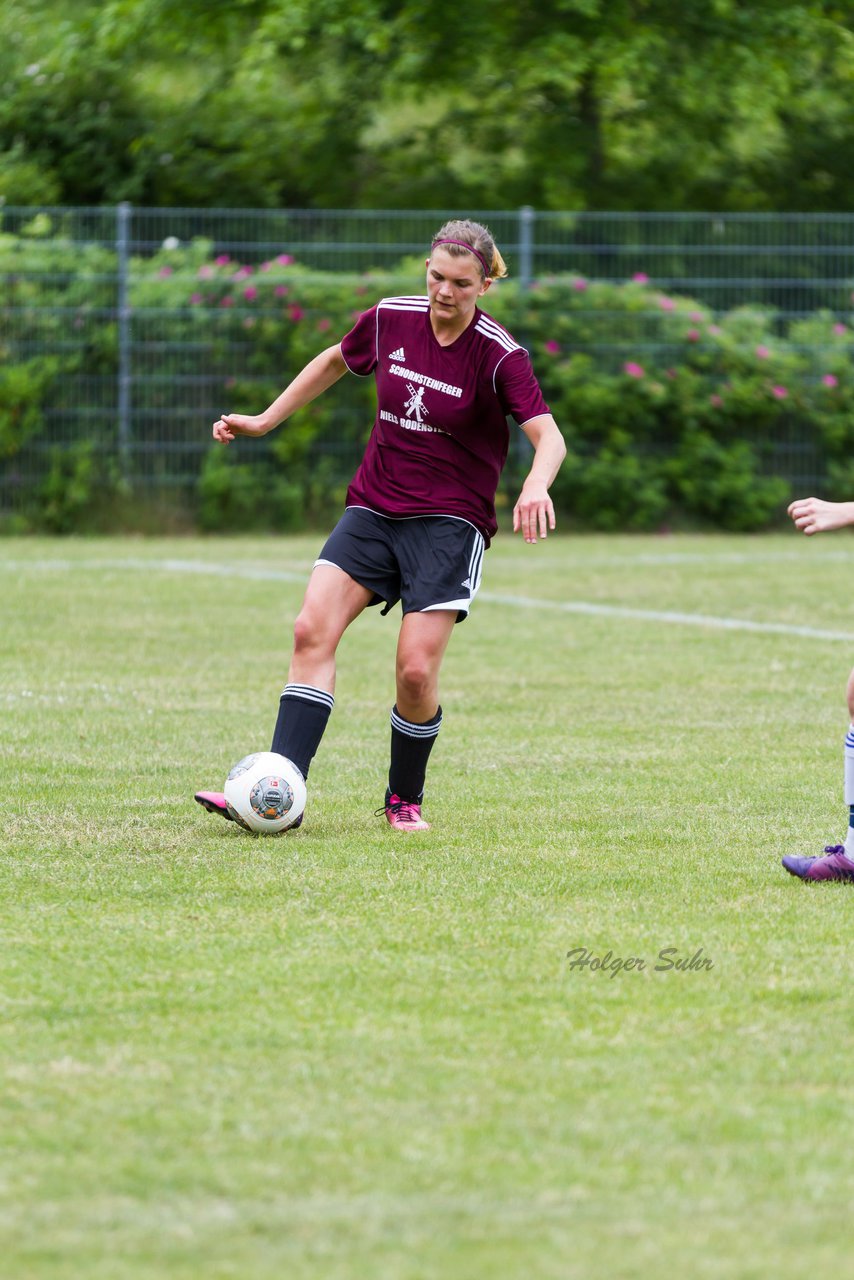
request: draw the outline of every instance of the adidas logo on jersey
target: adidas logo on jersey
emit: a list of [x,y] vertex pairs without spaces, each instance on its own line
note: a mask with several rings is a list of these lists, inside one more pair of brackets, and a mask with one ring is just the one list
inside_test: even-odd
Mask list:
[[402,346],[390,354],[389,359],[393,361],[401,361],[405,360],[405,354],[404,349]]
[[461,583],[461,587],[469,590],[473,589],[472,588],[471,578],[468,578]]

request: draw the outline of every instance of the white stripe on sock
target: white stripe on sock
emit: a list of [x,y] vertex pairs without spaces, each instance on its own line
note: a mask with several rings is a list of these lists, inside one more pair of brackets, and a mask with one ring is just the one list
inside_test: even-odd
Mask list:
[[307,685],[293,683],[285,686],[282,696],[320,704],[328,707],[331,712],[334,706],[334,696],[326,691]]
[[847,806],[854,805],[854,724],[852,724],[846,737],[844,751],[844,801]]
[[403,734],[412,738],[425,739],[435,737],[438,733],[442,723],[442,715],[437,720],[424,724],[418,724],[405,720],[396,711],[392,710],[390,718],[392,726]]

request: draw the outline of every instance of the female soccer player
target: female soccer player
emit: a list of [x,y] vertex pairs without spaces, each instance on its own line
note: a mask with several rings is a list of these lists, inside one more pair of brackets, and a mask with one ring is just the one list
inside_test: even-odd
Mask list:
[[[847,703],[851,723],[846,737],[844,751],[844,801],[849,809],[849,824],[844,845],[825,846],[823,856],[813,857],[785,856],[782,860],[783,865],[791,874],[808,881],[832,880],[854,881],[854,669],[847,683]],[[808,536],[854,524],[854,502],[835,503],[812,497],[793,501],[787,510],[797,527]]]
[[[556,525],[549,490],[567,450],[544,400],[525,350],[476,304],[507,269],[487,227],[468,220],[453,220],[436,233],[427,262],[426,295],[385,298],[363,314],[342,341],[315,356],[265,412],[255,417],[226,413],[213,426],[214,439],[226,445],[238,435],[262,437],[321,394],[347,372],[377,380],[377,415],[364,457],[350,485],[343,516],[318,555],[296,623],[288,681],[282,694],[271,749],[291,759],[307,775],[334,704],[336,650],[345,630],[368,605],[384,603],[384,615],[400,599],[403,612],[396,657],[396,701],[391,712],[391,760],[383,812],[393,828],[407,833],[429,829],[420,812],[428,759],[443,720],[438,691],[439,669],[455,623],[464,620],[480,585],[483,554],[497,528],[494,499],[509,445],[507,414],[512,416],[534,446],[532,463],[513,513],[513,528],[531,545]],[[201,792],[195,797],[207,810],[230,817],[222,794]]]

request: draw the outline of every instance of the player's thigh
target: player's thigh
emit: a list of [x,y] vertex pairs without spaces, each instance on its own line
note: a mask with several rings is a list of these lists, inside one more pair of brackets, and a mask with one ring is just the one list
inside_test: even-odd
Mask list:
[[295,624],[295,639],[297,646],[315,643],[335,646],[348,626],[372,600],[373,592],[364,587],[337,566],[324,563],[315,566],[310,577],[301,609]]

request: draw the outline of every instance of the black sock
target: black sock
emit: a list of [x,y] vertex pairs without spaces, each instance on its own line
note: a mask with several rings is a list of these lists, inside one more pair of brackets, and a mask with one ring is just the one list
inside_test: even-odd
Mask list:
[[409,722],[400,715],[395,704],[391,713],[391,759],[389,775],[389,791],[404,800],[421,804],[428,760],[442,721],[442,710],[440,706],[433,719],[421,724]]
[[334,705],[333,695],[315,687],[301,684],[287,684],[280,698],[279,711],[272,743],[271,750],[290,759],[307,779],[311,762],[318,748]]

